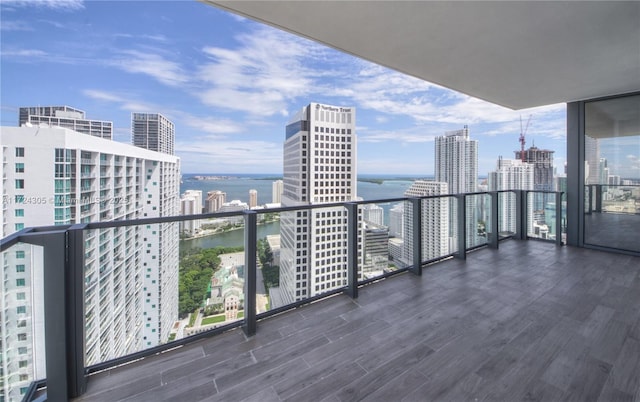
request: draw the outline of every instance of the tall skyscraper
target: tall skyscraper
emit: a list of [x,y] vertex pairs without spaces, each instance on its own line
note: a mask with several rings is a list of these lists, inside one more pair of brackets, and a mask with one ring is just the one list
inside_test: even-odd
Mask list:
[[283,187],[283,181],[281,180],[277,180],[272,183],[272,203],[277,203],[277,204],[281,203],[282,199]]
[[600,164],[600,148],[599,139],[585,135],[584,139],[585,141],[585,178],[586,184],[605,184],[603,183],[599,183],[600,178],[601,178],[599,170]]
[[[470,139],[468,127],[464,126],[462,130],[449,131],[443,136],[436,137],[435,146],[435,181],[447,183],[449,194],[477,192],[478,174],[478,141]],[[478,244],[477,227],[477,205],[475,197],[466,197],[466,246],[471,247]],[[450,223],[449,232],[451,236],[452,246],[456,243],[457,235],[457,203],[451,199],[449,211],[450,215]]]
[[[446,197],[434,199],[422,200],[422,262],[450,254],[449,241],[449,214],[450,202]],[[416,180],[405,193],[405,197],[415,197],[448,194],[448,183],[423,180]],[[407,264],[412,264],[413,248],[413,207],[411,203],[407,202],[404,208],[404,259]]]
[[[530,190],[534,189],[535,165],[528,163],[524,163],[519,159],[513,160],[500,158],[497,162],[496,170],[488,173],[488,179],[489,191],[510,190]],[[506,231],[514,234],[516,230],[516,211],[517,213],[516,198],[511,194],[502,192],[499,196],[499,221],[501,224],[500,231]],[[534,206],[529,203],[527,216],[529,216],[528,227],[533,229],[534,217]]]
[[249,208],[255,208],[258,204],[258,195],[257,190],[253,189],[250,189],[249,192]]
[[[524,151],[524,158],[521,151],[515,151],[515,159],[521,160],[526,163],[532,164],[534,168],[534,179],[533,190],[550,191],[554,191],[554,172],[553,157],[554,151],[550,150],[542,149],[533,146]],[[535,192],[532,198],[534,210],[539,211],[544,211],[546,197],[543,193],[537,194]]]
[[84,111],[68,106],[39,106],[35,107],[21,107],[19,110],[19,126],[28,125],[28,124],[37,125],[45,124],[49,126],[67,128],[82,133],[106,139],[112,139],[113,135],[113,123],[109,121],[91,120],[86,119]]
[[[59,225],[177,215],[180,165],[178,157],[150,151],[61,128],[37,127],[2,127],[3,177],[4,199],[2,237],[28,226]],[[85,232],[84,251],[86,339],[86,363],[93,364],[137,351],[166,341],[178,314],[178,224],[166,224],[97,229]],[[32,380],[44,377],[44,342],[42,292],[43,269],[42,248],[19,244],[3,254],[0,267],[6,280],[0,285],[2,295],[10,297],[14,306],[1,314],[2,362],[4,373],[18,373],[2,385],[5,397],[12,398]]]
[[205,213],[212,213],[218,211],[223,205],[226,201],[226,193],[219,190],[216,190],[207,192],[207,198],[205,202]]
[[[284,172],[282,206],[295,206],[352,201],[356,199],[356,161],[355,109],[351,107],[342,107],[311,103],[293,116],[286,127],[286,137],[284,145]],[[344,286],[347,282],[347,213],[341,206],[304,211],[286,212],[281,213],[281,248],[279,300],[286,304]]]
[[132,142],[135,146],[172,155],[174,154],[175,132],[174,124],[161,114],[141,113],[132,113]]

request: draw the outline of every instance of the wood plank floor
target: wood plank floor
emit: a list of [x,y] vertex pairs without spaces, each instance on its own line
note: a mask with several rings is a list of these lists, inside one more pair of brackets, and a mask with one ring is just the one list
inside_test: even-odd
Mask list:
[[354,401],[358,400],[381,401],[640,401],[640,258],[531,241],[508,241],[500,244],[500,250],[482,249],[469,254],[466,261],[450,260],[427,267],[420,278],[407,273],[362,288],[357,301],[341,295],[259,322],[257,335],[247,338],[239,329],[90,377],[87,393],[76,401]]

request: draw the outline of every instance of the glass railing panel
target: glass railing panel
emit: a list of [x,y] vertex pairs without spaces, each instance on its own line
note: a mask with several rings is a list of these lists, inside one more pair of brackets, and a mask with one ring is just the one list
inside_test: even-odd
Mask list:
[[556,193],[551,193],[530,191],[527,195],[527,237],[549,240],[555,240],[557,235],[556,212]]
[[[256,303],[256,313],[259,314],[270,310],[272,306],[271,301],[271,297],[272,289],[277,300],[280,287],[280,265],[281,243],[280,225],[281,221],[281,213],[264,211],[258,211],[257,224],[257,252]],[[280,301],[276,300],[276,306]]]
[[[274,309],[332,292],[347,286],[348,248],[347,226],[348,216],[345,206],[321,207],[281,212],[279,225],[280,233],[280,246],[278,280],[279,286],[269,288],[269,308]],[[362,261],[361,249],[358,258]]]
[[192,335],[242,319],[244,296],[244,223],[243,216],[181,221],[84,230],[85,365],[89,366],[118,358]]
[[422,261],[424,262],[440,258],[449,255],[458,251],[458,220],[462,216],[458,214],[458,200],[452,196],[440,196],[442,197],[432,198],[422,200]]
[[47,378],[46,371],[44,317],[45,312],[44,299],[44,270],[43,247],[17,243],[1,254],[0,266],[2,270],[2,289],[0,293],[2,311],[0,311],[0,400],[13,401],[20,401],[33,381]]
[[490,219],[491,205],[491,198],[489,194],[479,194],[475,195],[470,195],[466,196],[467,238],[466,247],[468,249],[488,244],[486,225]]
[[498,216],[499,238],[505,238],[514,235],[517,231],[517,201],[516,194],[512,192],[500,192],[498,195]]
[[403,260],[404,242],[403,228],[404,224],[404,202],[386,202],[361,204],[358,211],[362,217],[362,229],[361,233],[362,251],[362,264],[358,266],[361,273],[359,276],[361,281],[372,280],[403,268],[408,264]]
[[170,332],[169,340],[176,340],[242,320],[244,316],[245,259],[244,244],[245,230],[244,217],[240,215],[230,217],[183,221],[180,229],[181,235],[179,257],[178,320]]

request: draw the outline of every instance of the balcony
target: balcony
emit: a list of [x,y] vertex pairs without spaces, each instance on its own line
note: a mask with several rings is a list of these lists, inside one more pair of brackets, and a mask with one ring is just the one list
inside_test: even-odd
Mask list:
[[482,249],[469,254],[466,260],[452,259],[426,267],[421,276],[405,273],[362,287],[356,300],[341,294],[258,322],[255,336],[248,338],[238,328],[176,349],[88,377],[87,393],[76,401],[155,400],[178,398],[185,400],[515,400],[631,400],[640,390],[637,375],[640,365],[640,312],[635,307],[640,300],[640,283],[637,271],[639,258],[531,241],[506,241],[498,249]]
[[[422,197],[248,211],[85,224],[23,231],[2,241],[3,252],[18,242],[45,245],[45,319],[48,380],[34,382],[32,390],[47,384],[47,396],[53,400],[76,395],[76,400],[137,400],[166,399],[174,396],[189,400],[293,399],[387,400],[550,399],[605,400],[632,397],[638,390],[640,311],[635,307],[640,299],[640,283],[637,271],[639,257],[561,246],[563,219],[561,193],[505,191],[499,192]],[[117,289],[105,271],[100,276],[100,293],[86,287],[85,240],[113,227],[114,236],[124,228],[156,230],[157,225],[210,218],[234,218],[244,220],[244,310],[240,318],[191,332],[196,335],[114,356],[105,348],[110,338],[114,344],[133,345],[142,326],[140,305],[127,302],[123,313],[138,317],[126,325],[136,330],[116,334],[104,318],[122,306],[98,305],[100,316],[88,321],[81,305],[46,302],[53,300],[87,300],[87,293],[108,295]],[[281,214],[281,223],[293,216],[344,211],[346,236],[347,273],[344,284],[277,306],[261,305],[263,272],[256,260],[258,223],[273,214]],[[411,207],[405,222],[411,221],[416,234],[426,233],[421,226],[433,224],[432,210],[456,203],[457,241],[444,252],[426,257],[422,235],[412,236],[413,252],[407,265],[364,272],[368,259],[361,255],[360,214],[366,204],[388,205],[399,202]],[[536,201],[536,193],[555,199],[553,222],[546,231],[549,241],[525,241],[534,234],[528,226],[534,212],[527,205]],[[486,210],[487,221],[477,233],[480,243],[468,244],[464,233],[470,204]],[[125,300],[135,300],[146,289],[134,268],[127,265],[127,279],[122,295]],[[504,201],[514,205],[516,213],[513,223],[497,212]],[[145,238],[134,264],[146,251],[149,240]],[[114,238],[106,231],[99,236],[108,245]],[[60,328],[61,317],[67,317],[70,326]],[[73,258],[65,259],[65,247]],[[97,333],[97,321],[104,325]]]

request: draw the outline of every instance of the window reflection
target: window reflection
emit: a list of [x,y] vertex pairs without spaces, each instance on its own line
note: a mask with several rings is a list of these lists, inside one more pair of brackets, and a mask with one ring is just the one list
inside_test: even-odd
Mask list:
[[630,251],[640,251],[640,158],[640,95],[585,103],[585,139],[584,143],[585,167],[585,244],[595,245]]

